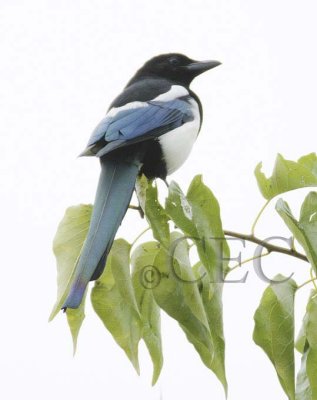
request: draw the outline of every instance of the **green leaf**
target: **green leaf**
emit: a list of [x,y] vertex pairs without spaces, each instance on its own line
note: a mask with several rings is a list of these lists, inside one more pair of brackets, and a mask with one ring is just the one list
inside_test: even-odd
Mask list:
[[293,215],[287,203],[280,198],[275,206],[277,211],[293,234],[295,238],[303,248],[309,261],[317,273],[317,192],[310,192],[305,199],[301,209],[300,218],[298,222]]
[[136,191],[139,203],[152,230],[153,236],[158,241],[167,248],[169,244],[170,234],[169,227],[168,223],[169,219],[164,209],[160,203],[158,199],[158,192],[156,184],[154,181],[150,181],[143,175],[137,179],[136,186]]
[[141,176],[137,178],[135,187],[136,191],[136,193],[139,203],[140,206],[144,213],[145,208],[146,194],[146,193],[149,183],[149,182],[145,175],[141,175]]
[[77,347],[77,343],[79,332],[85,317],[85,299],[86,301],[87,290],[86,290],[81,303],[79,307],[76,309],[72,309],[68,308],[66,311],[67,321],[71,332],[73,343],[73,353],[75,354]]
[[[227,383],[225,373],[225,347],[223,331],[222,310],[222,282],[227,269],[229,256],[229,248],[225,239],[222,227],[219,204],[211,191],[202,181],[201,176],[196,176],[193,180],[188,190],[186,197],[176,183],[172,182],[169,189],[169,194],[166,204],[166,211],[178,227],[189,237],[194,241],[197,247],[199,257],[203,266],[201,274],[203,278],[199,284],[201,291],[201,296],[205,310],[213,347],[213,353],[205,351],[201,344],[192,335],[189,340],[193,343],[206,366],[214,372],[223,385],[227,393]],[[188,337],[191,335],[187,333]]]
[[157,272],[154,266],[154,260],[159,250],[159,244],[156,242],[147,242],[137,247],[132,254],[131,259],[131,263],[133,267],[132,280],[136,298],[142,318],[143,330],[143,339],[147,347],[151,357],[153,365],[153,369],[152,386],[156,383],[159,377],[163,364],[163,360],[161,336],[160,315],[160,310],[155,301],[150,287],[158,283],[156,282]]
[[171,236],[171,243],[167,259],[170,270],[174,278],[182,288],[184,298],[193,313],[206,328],[209,329],[208,321],[200,294],[198,288],[197,279],[191,267],[189,256],[189,246],[185,236],[184,236],[178,232],[173,232]]
[[[164,311],[178,322],[187,335],[189,341],[194,344],[201,357],[205,357],[212,358],[214,351],[207,318],[202,301],[199,294],[198,287],[195,281],[195,277],[189,263],[188,254],[188,245],[186,240],[181,240],[175,248],[171,248],[171,254],[163,248],[160,249],[154,261],[154,265],[158,273],[159,279],[157,285],[152,288],[153,295],[156,302]],[[181,238],[180,234],[174,232],[171,236],[171,243]],[[199,347],[195,345],[199,342]]]
[[297,351],[303,354],[306,342],[306,336],[304,326],[304,324],[301,328],[299,333],[295,342],[295,347]]
[[[290,400],[295,400],[294,359],[294,297],[297,285],[293,280],[289,279],[280,283],[271,284],[264,292],[259,306],[254,314],[255,326],[253,336],[255,343],[263,349],[273,364],[282,387]],[[275,276],[275,281],[281,281],[285,279],[282,275]]]
[[262,162],[258,164],[255,169],[255,174],[259,188],[264,198],[269,200],[278,195],[298,188],[317,186],[317,157],[315,153],[312,153],[302,157],[296,162],[284,159],[282,155],[278,154],[275,163],[275,164],[271,178],[267,178],[261,170],[262,166]]
[[297,375],[296,384],[296,400],[312,400],[312,393],[309,381],[306,370],[307,358],[307,351],[305,351],[302,356],[300,369]]
[[198,285],[200,293],[207,317],[213,344],[214,346],[214,352],[211,358],[209,354],[199,350],[200,345],[197,341],[195,344],[195,337],[191,340],[199,353],[205,365],[214,372],[217,377],[222,384],[227,396],[227,391],[228,387],[226,378],[225,365],[225,343],[223,330],[222,299],[222,294],[223,284],[211,283],[209,281],[208,275],[200,262],[192,268],[196,271],[196,279],[200,278]]
[[312,231],[312,236],[315,235],[316,237],[317,229],[316,231],[317,213],[317,192],[310,192],[306,197],[302,205],[300,215],[300,222]]
[[[306,367],[306,371],[310,385],[310,388],[312,392],[312,400],[313,400],[317,399],[317,378],[316,380],[317,374],[317,350],[315,346],[313,347],[310,346],[307,355]],[[316,331],[315,334],[316,336]]]
[[[80,205],[70,207],[67,209],[63,218],[58,227],[53,243],[53,249],[57,264],[57,284],[58,288],[57,293],[57,299],[50,316],[49,320],[52,320],[60,310],[66,298],[70,281],[75,268],[75,265],[88,231],[92,209],[92,205]],[[77,331],[76,338],[78,333]]]
[[204,304],[209,324],[212,340],[214,344],[214,356],[209,367],[216,375],[222,384],[227,395],[227,384],[225,368],[225,342],[223,328],[223,315],[222,294],[223,284],[215,283],[208,283],[208,277],[206,276],[203,280],[202,294],[202,299]]
[[[210,335],[207,318],[203,305],[198,292],[198,288],[195,284],[195,277],[189,263],[188,257],[185,261],[181,253],[187,245],[187,242],[183,239],[175,249],[172,249],[173,258],[162,246],[154,260],[154,264],[159,278],[158,284],[152,287],[154,298],[158,305],[168,314],[191,332],[208,350],[212,350],[212,345],[210,341]],[[179,233],[173,232],[171,239],[173,241],[182,237]]]
[[317,399],[317,322],[317,292],[313,290],[307,305],[306,312],[303,322],[302,332],[303,332],[302,336],[306,338],[304,349],[301,362],[301,367],[297,377],[297,388],[296,392],[298,400],[313,400]]
[[139,373],[138,352],[138,345],[142,335],[142,324],[132,284],[129,266],[130,244],[121,238],[113,242],[112,248],[107,259],[106,267],[100,278],[96,281],[91,293],[91,301],[95,311],[120,347],[124,350],[137,372]]
[[165,207],[166,211],[169,216],[174,222],[184,233],[190,237],[196,238],[198,236],[197,229],[193,220],[193,213],[191,205],[176,182],[172,181],[169,186],[169,191]]
[[208,273],[212,282],[222,282],[227,268],[229,255],[229,248],[224,236],[220,215],[220,210],[218,202],[211,191],[203,182],[201,176],[196,176],[193,180],[185,197],[178,185],[174,182],[171,183],[169,189],[169,195],[166,201],[166,212],[179,228],[190,238],[195,242],[198,252],[201,261]]
[[155,239],[159,241],[163,246],[168,247],[170,239],[169,225],[168,224],[169,219],[164,209],[161,205],[158,200],[158,192],[154,182],[149,182],[146,191],[145,206],[144,210],[146,218],[152,230],[153,235]]

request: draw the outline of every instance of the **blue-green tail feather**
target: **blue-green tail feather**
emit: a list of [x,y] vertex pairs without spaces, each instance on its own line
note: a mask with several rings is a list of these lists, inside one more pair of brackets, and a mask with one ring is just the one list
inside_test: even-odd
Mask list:
[[107,255],[130,202],[132,196],[140,166],[140,163],[136,161],[127,161],[115,160],[111,158],[103,158],[101,161],[101,172],[92,215],[89,230],[80,255],[72,281],[68,295],[62,308],[77,308],[80,304],[89,281],[97,279],[101,274],[104,268]]

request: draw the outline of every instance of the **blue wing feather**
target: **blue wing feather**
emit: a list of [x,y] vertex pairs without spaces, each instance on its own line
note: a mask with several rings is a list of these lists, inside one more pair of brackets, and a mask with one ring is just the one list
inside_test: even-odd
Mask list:
[[170,130],[178,127],[194,118],[191,105],[189,101],[190,97],[186,97],[169,101],[149,101],[145,103],[146,105],[142,107],[123,109],[113,116],[109,115],[104,117],[94,130],[88,143],[86,155],[93,154],[99,157],[117,148],[139,141],[147,140],[154,137],[158,137]]

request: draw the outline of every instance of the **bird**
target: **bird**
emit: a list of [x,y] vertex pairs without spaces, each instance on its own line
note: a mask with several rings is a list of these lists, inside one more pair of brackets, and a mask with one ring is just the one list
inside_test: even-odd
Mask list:
[[74,270],[62,308],[65,312],[67,308],[75,309],[79,307],[89,282],[98,279],[104,270],[107,257],[118,229],[128,208],[138,176],[143,174],[150,180],[157,178],[164,180],[185,162],[201,129],[203,114],[202,105],[197,95],[189,87],[194,78],[203,73],[220,65],[220,61],[197,61],[179,53],[169,53],[156,56],[147,61],[135,74],[111,104],[105,116],[93,131],[86,147],[80,156],[94,156],[100,159],[101,170],[88,232]]

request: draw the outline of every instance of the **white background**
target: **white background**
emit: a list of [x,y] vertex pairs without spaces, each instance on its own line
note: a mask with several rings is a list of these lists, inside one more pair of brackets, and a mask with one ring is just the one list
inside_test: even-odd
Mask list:
[[[151,389],[151,364],[142,344],[140,348],[141,377],[137,376],[128,360],[90,309],[80,335],[78,354],[73,359],[71,340],[63,314],[48,325],[47,319],[55,298],[55,262],[50,245],[66,206],[93,201],[99,170],[97,159],[75,158],[83,149],[93,128],[103,116],[108,105],[145,60],[162,52],[177,51],[197,59],[219,59],[223,65],[197,78],[192,86],[204,104],[204,124],[196,145],[188,161],[173,177],[185,190],[194,174],[201,173],[220,201],[225,229],[248,232],[253,219],[263,202],[253,175],[254,166],[263,159],[265,171],[270,172],[277,152],[292,160],[316,149],[316,70],[317,5],[315,1],[193,0],[150,1],[146,0],[53,0],[0,0],[0,73],[1,153],[0,157],[1,197],[1,301],[0,360],[1,376],[0,397],[7,400],[24,398],[41,399],[91,398],[116,399],[161,399],[224,398],[222,388],[211,372],[206,369],[174,321],[163,317],[164,368],[159,384]],[[252,342],[253,315],[266,284],[256,277],[250,264],[243,269],[251,271],[246,284],[226,284],[224,296],[227,371],[230,399],[285,399],[273,369],[263,351]],[[285,256],[273,255],[263,263],[268,274],[297,272],[297,280],[302,283],[308,275],[308,265]],[[289,235],[271,205],[258,226],[258,235]],[[145,225],[135,213],[129,212],[119,233],[132,240]],[[296,313],[301,318],[309,287],[298,293]],[[292,193],[284,196],[297,213],[301,195]],[[248,246],[244,256],[252,254],[252,246]]]

